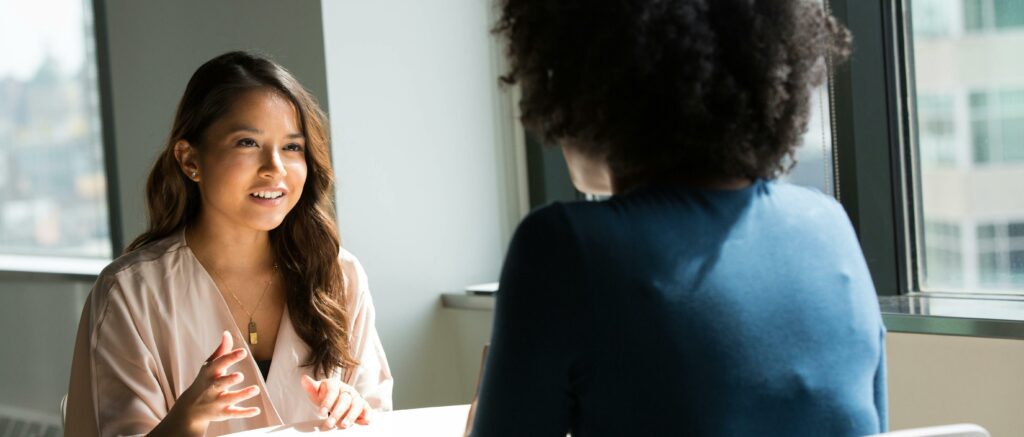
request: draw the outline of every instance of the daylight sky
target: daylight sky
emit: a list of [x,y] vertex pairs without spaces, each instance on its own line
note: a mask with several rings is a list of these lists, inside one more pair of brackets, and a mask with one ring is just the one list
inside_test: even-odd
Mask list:
[[83,61],[84,54],[85,30],[83,23],[83,4],[85,0],[0,0],[0,74],[0,78],[12,76],[19,79],[26,79],[35,72],[48,51],[56,58],[63,72],[69,73],[77,70]]

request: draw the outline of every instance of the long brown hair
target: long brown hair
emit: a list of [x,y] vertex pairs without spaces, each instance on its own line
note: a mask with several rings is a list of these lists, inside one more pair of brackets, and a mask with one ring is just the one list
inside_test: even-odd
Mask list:
[[201,149],[205,131],[217,120],[227,115],[236,99],[249,90],[262,88],[271,89],[288,98],[297,109],[306,142],[306,161],[308,174],[300,200],[277,228],[270,231],[269,237],[273,255],[286,285],[288,311],[296,332],[310,346],[312,353],[306,366],[313,366],[315,375],[329,375],[333,369],[358,365],[358,361],[350,354],[349,317],[345,309],[345,279],[338,261],[340,240],[333,215],[332,189],[333,175],[329,153],[329,139],[324,115],[316,101],[287,70],[267,58],[249,53],[236,51],[221,55],[203,64],[193,75],[180,102],[166,147],[154,165],[147,182],[149,227],[125,249],[130,252],[180,231],[198,218],[201,202],[198,185],[183,174],[174,155],[174,145],[182,139]]

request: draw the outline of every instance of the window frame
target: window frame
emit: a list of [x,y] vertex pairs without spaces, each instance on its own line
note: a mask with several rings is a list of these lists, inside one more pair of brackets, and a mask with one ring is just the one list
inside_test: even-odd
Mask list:
[[902,13],[909,10],[903,0],[830,0],[829,5],[834,16],[854,34],[854,50],[848,62],[835,66],[832,72],[833,92],[832,99],[839,173],[837,178],[839,198],[858,234],[877,293],[881,296],[902,295],[921,290],[917,275],[917,251],[913,239],[916,229],[924,229],[913,202],[920,194],[918,155],[911,145],[915,143],[913,106],[904,104],[915,97],[909,80],[913,72],[912,51],[906,49],[910,42],[904,33],[910,15]]

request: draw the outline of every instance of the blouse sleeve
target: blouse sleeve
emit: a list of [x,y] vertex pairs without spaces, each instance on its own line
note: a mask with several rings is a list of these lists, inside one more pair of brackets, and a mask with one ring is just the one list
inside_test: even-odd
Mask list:
[[120,286],[108,278],[101,277],[90,294],[80,322],[72,365],[65,429],[76,430],[76,435],[109,436],[144,435],[154,428],[167,413],[168,407],[158,381],[156,361],[138,329],[146,329],[131,309]]
[[351,349],[354,355],[359,361],[359,366],[346,370],[343,381],[354,387],[375,411],[391,411],[393,406],[392,399],[393,379],[382,344],[375,325],[375,311],[367,282],[367,276],[361,265],[355,257],[343,250],[342,255],[342,265],[348,282],[347,287],[351,291],[349,305]]

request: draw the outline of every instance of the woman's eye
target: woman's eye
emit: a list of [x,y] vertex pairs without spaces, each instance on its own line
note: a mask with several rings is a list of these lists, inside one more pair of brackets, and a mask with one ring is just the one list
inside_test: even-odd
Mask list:
[[290,151],[303,151],[303,146],[296,144],[293,143],[286,146],[285,145],[285,150]]
[[245,138],[238,141],[236,145],[243,147],[257,147],[258,143],[254,140],[250,138]]

